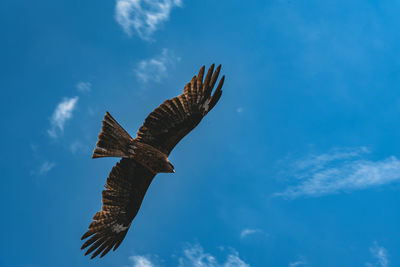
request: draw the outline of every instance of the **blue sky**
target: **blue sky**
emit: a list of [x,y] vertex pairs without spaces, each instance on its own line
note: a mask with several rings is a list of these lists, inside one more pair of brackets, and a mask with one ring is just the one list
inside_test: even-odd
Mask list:
[[[400,229],[399,203],[400,199],[400,124],[400,75],[399,4],[392,1],[293,1],[289,0],[253,1],[120,0],[116,1],[14,1],[0,1],[0,59],[1,113],[3,117],[1,136],[2,206],[0,261],[1,267],[90,266],[145,267],[156,266],[234,267],[257,266],[358,266],[377,267],[400,266]],[[102,259],[90,261],[80,250],[80,237],[86,230],[94,213],[101,208],[101,192],[108,173],[117,160],[112,158],[92,160],[91,156],[106,109],[134,136],[147,114],[166,99],[179,94],[201,65],[222,64],[226,79],[222,99],[194,131],[177,146],[170,156],[177,173],[158,175],[150,187],[140,211],[120,248]]]

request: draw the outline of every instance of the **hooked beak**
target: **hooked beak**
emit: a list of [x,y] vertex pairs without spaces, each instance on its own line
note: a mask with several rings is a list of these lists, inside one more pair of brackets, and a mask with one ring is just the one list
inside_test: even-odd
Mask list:
[[171,164],[173,163],[168,162],[168,164],[170,168],[170,172],[175,173],[175,170],[173,165]]

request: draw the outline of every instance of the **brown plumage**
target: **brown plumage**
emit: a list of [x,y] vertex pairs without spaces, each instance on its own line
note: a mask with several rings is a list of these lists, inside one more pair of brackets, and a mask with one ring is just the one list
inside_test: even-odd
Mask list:
[[89,238],[83,245],[81,249],[88,248],[85,255],[92,253],[91,259],[97,256],[103,257],[112,249],[117,249],[125,237],[133,220],[138,212],[148,187],[157,173],[164,172],[174,172],[173,166],[168,160],[168,156],[177,143],[200,123],[203,117],[216,105],[222,94],[222,88],[224,81],[224,75],[220,80],[216,89],[212,92],[218,78],[221,66],[214,71],[214,63],[209,69],[203,80],[205,66],[201,68],[198,74],[185,86],[182,94],[166,101],[149,114],[140,128],[134,140],[107,111],[103,121],[102,129],[92,156],[93,158],[106,157],[118,157],[122,158],[112,169],[107,179],[104,191],[102,193],[103,209],[95,214],[87,232],[82,236],[82,240]]

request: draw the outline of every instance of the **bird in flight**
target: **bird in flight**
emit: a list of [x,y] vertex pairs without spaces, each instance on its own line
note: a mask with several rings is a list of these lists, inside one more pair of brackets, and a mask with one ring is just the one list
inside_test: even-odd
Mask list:
[[111,249],[116,250],[125,238],[133,220],[138,212],[146,192],[153,179],[157,173],[168,173],[175,172],[173,165],[168,161],[168,156],[172,150],[182,138],[192,131],[216,104],[222,95],[222,88],[224,81],[223,75],[213,93],[213,89],[218,79],[221,68],[221,64],[214,70],[214,63],[209,69],[204,79],[205,66],[201,68],[197,76],[194,76],[190,82],[186,84],[181,95],[167,100],[152,112],[148,116],[138,131],[135,140],[128,134],[108,112],[106,112],[96,147],[91,158],[110,157],[118,157],[122,158],[112,169],[106,181],[105,190],[102,191],[102,209],[95,214],[87,232],[82,236],[82,240],[87,239],[80,249],[88,248],[84,255],[92,253],[91,258],[98,256],[102,257],[108,253]]

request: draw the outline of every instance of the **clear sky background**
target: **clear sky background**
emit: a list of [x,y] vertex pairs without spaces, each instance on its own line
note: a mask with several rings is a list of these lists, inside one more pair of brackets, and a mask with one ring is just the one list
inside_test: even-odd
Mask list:
[[[400,4],[389,0],[317,1],[278,0],[256,1],[119,0],[115,1],[42,0],[36,1],[0,1],[0,50],[1,174],[0,267],[100,266],[139,267],[163,266],[228,267],[262,266],[315,267],[359,266],[376,267],[400,266],[400,206],[400,85]],[[166,99],[179,94],[201,65],[222,64],[226,79],[221,100],[194,131],[177,146],[170,156],[177,173],[157,175],[150,187],[140,211],[120,248],[102,259],[90,260],[82,255],[80,239],[95,212],[101,208],[101,193],[107,175],[117,160],[112,158],[92,160],[90,156],[100,130],[102,117],[107,109],[134,137],[147,114]]]

